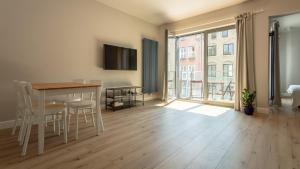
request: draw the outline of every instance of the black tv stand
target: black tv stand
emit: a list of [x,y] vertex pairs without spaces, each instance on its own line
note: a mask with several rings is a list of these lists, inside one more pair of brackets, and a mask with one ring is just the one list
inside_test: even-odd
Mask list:
[[129,107],[137,106],[138,103],[142,103],[140,104],[144,105],[144,97],[143,88],[139,86],[123,86],[121,87],[114,87],[106,88],[106,101],[105,99],[106,110],[110,109],[114,111],[126,108],[131,108]]

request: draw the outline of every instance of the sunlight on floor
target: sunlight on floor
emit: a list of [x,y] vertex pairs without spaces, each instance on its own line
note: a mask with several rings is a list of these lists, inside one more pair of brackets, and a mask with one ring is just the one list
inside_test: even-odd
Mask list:
[[214,117],[219,116],[225,113],[230,110],[232,109],[223,107],[207,105],[203,105],[198,107],[197,107],[186,112],[189,112],[208,116],[212,116]]
[[221,115],[232,109],[231,108],[216,106],[208,105],[197,103],[182,101],[175,101],[165,106],[167,108],[182,111],[185,113],[187,112],[190,113],[198,114],[208,116],[216,117]]
[[181,101],[175,101],[171,103],[164,107],[173,109],[178,110],[186,110],[200,105],[202,104],[189,102]]

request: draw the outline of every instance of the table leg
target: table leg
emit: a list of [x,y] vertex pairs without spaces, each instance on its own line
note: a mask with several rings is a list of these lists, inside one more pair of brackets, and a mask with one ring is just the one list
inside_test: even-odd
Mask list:
[[64,116],[63,121],[64,119],[64,143],[67,143],[68,139],[67,141],[68,135],[67,137],[68,129],[69,124],[67,123],[68,111],[69,111],[68,108],[69,107],[68,105],[63,114]]
[[38,131],[38,154],[43,154],[44,150],[44,122],[45,106],[45,91],[41,90],[43,91],[40,91],[39,100],[39,114]]
[[100,135],[100,128],[101,126],[101,130],[104,131],[104,128],[101,114],[100,99],[101,101],[100,96],[101,89],[102,88],[98,87],[96,89],[96,121],[97,135]]

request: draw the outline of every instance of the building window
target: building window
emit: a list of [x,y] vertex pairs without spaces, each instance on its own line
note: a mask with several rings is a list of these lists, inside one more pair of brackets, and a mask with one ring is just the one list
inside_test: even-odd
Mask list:
[[228,30],[222,32],[222,37],[224,38],[228,37]]
[[188,47],[187,48],[187,57],[194,57],[194,47],[190,46]]
[[216,77],[216,65],[208,65],[208,77]]
[[223,47],[223,54],[226,55],[233,55],[234,53],[234,44],[232,43],[228,44],[224,44]]
[[216,45],[211,45],[213,46],[208,46],[208,56],[216,56],[216,47],[217,49]]
[[211,39],[216,39],[217,35],[216,33],[210,33],[211,37]]
[[183,71],[185,72],[180,73],[182,74],[181,80],[188,80],[187,76],[187,72]]
[[185,53],[185,48],[180,48],[179,51],[179,58],[184,58],[186,54]]
[[226,77],[232,77],[233,75],[233,64],[223,64],[223,76]]

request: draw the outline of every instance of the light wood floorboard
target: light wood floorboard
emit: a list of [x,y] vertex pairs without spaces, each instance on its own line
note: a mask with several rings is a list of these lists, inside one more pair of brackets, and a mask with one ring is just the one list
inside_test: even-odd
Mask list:
[[180,101],[176,101],[166,106],[157,106],[157,102],[149,102],[144,106],[113,112],[103,112],[105,130],[100,136],[96,136],[96,129],[90,125],[86,125],[81,119],[79,134],[79,140],[75,140],[74,126],[71,125],[68,144],[63,144],[63,136],[53,134],[51,125],[46,128],[45,151],[43,155],[37,156],[37,128],[34,126],[28,149],[28,154],[24,157],[20,156],[21,149],[17,141],[17,136],[10,136],[11,129],[0,130],[0,168],[45,169],[65,169],[82,168],[93,169],[173,169],[300,169],[300,112],[290,109],[287,105],[277,109],[273,108],[269,114],[256,114],[252,117],[228,108],[223,108]]

